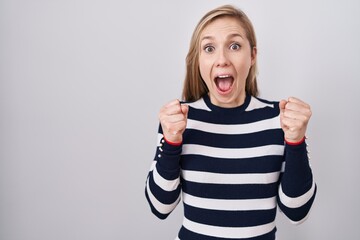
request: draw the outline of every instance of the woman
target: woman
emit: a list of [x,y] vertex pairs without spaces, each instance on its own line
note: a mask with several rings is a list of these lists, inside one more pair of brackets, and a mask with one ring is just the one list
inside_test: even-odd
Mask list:
[[158,135],[159,140],[154,161],[148,176],[145,193],[153,213],[161,219],[165,219],[182,199],[184,206],[184,220],[177,239],[187,240],[234,239],[275,239],[275,219],[277,207],[294,223],[300,223],[306,219],[316,194],[316,189],[308,159],[305,140],[306,127],[311,116],[310,106],[302,101],[294,97],[278,102],[267,101],[257,97],[258,93],[256,81],[256,59],[257,51],[255,34],[251,22],[241,10],[227,5],[208,12],[200,21],[194,31],[186,60],[187,69],[183,92],[184,103],[175,99],[161,108],[159,115],[160,125]]

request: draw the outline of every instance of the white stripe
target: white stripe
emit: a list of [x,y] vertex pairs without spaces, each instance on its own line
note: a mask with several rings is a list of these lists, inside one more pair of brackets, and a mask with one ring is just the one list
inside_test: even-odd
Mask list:
[[153,170],[153,178],[155,183],[162,189],[166,191],[172,191],[176,189],[179,185],[180,181],[180,178],[179,177],[174,180],[168,180],[162,177],[158,172],[156,166]]
[[227,173],[217,173],[205,172],[186,170],[182,170],[182,174],[183,178],[187,181],[202,183],[219,184],[268,184],[272,183],[277,182],[279,178],[280,172],[262,173],[231,174]]
[[182,154],[185,155],[192,154],[220,158],[246,158],[259,157],[271,155],[280,155],[280,156],[284,154],[284,145],[269,145],[257,147],[249,148],[222,148],[212,147],[194,144],[183,144]]
[[150,171],[151,172],[155,167],[157,163],[157,162],[158,161],[154,160],[151,165],[150,168],[149,172]]
[[235,239],[246,238],[250,238],[262,235],[271,232],[275,227],[275,221],[267,224],[255,226],[247,227],[224,227],[208,225],[194,222],[186,218],[184,218],[183,222],[183,226],[187,229],[194,232],[208,236],[223,238]]
[[196,197],[186,193],[183,193],[183,200],[185,204],[195,207],[199,208],[215,210],[223,210],[236,211],[240,210],[244,211],[249,210],[266,210],[273,209],[277,206],[276,201],[276,197],[267,198],[259,199],[213,199]]
[[155,196],[152,193],[150,189],[149,182],[147,179],[147,185],[146,190],[149,197],[150,201],[156,210],[162,214],[168,214],[173,210],[174,210],[177,205],[178,204],[180,200],[180,195],[178,198],[174,203],[170,204],[164,204],[157,200]]
[[189,105],[193,108],[202,110],[211,111],[211,110],[206,104],[203,98],[199,99],[198,101],[191,103],[187,104]]
[[280,200],[286,207],[291,208],[298,208],[302,206],[308,202],[311,198],[313,195],[315,191],[315,184],[313,180],[312,186],[309,191],[308,191],[304,194],[298,197],[293,198],[288,196],[283,192],[281,184],[280,183],[279,192],[279,196]]
[[187,119],[187,129],[194,129],[206,132],[209,132],[213,134],[246,134],[251,133],[258,132],[271,129],[276,129],[280,128],[280,119],[277,115],[276,117],[269,119],[264,120],[246,124],[217,124],[204,122],[191,119]]
[[270,104],[262,102],[256,98],[252,97],[248,106],[245,111],[251,111],[257,109],[268,107],[274,108],[274,104]]

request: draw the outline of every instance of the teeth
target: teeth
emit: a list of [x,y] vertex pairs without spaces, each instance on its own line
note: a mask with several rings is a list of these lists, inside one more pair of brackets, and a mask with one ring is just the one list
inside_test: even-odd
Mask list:
[[227,78],[232,76],[229,75],[222,75],[218,76],[218,78]]

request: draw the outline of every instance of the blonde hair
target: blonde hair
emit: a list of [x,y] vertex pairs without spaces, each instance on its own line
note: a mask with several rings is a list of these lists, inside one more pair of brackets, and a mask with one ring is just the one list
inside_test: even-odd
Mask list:
[[[199,68],[200,40],[200,36],[206,26],[216,19],[223,17],[231,17],[237,19],[244,29],[252,51],[256,46],[256,38],[253,26],[250,20],[243,11],[230,5],[225,5],[212,10],[204,15],[197,25],[192,36],[188,53],[186,59],[186,72],[182,95],[183,99],[186,101],[196,101],[209,92],[201,76]],[[257,70],[257,63],[255,59],[255,63],[250,68],[246,81],[245,88],[246,93],[253,96],[258,96],[258,91],[256,78]]]

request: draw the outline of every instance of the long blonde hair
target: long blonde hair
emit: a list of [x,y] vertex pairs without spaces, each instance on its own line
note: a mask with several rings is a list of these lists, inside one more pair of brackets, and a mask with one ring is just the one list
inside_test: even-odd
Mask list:
[[[201,76],[199,68],[200,40],[200,36],[205,27],[214,20],[223,17],[231,17],[237,19],[244,29],[252,50],[257,46],[255,32],[252,23],[245,13],[241,10],[229,5],[225,5],[210,11],[204,15],[197,25],[192,36],[188,53],[186,59],[186,72],[182,95],[182,98],[186,101],[196,101],[209,92],[204,81]],[[253,96],[258,96],[258,91],[256,78],[257,70],[257,63],[255,59],[255,62],[250,69],[246,80],[245,89],[246,93]]]

